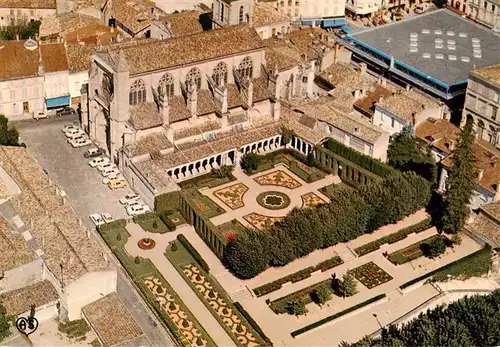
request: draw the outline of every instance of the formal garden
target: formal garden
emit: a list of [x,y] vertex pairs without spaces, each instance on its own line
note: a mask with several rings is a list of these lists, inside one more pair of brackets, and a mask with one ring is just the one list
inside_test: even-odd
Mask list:
[[243,198],[244,194],[248,191],[248,187],[241,183],[237,183],[228,187],[215,191],[214,194],[216,196],[223,202],[233,210],[244,206]]
[[390,275],[373,262],[370,262],[353,269],[349,272],[360,282],[366,287],[370,289],[385,283],[393,279]]

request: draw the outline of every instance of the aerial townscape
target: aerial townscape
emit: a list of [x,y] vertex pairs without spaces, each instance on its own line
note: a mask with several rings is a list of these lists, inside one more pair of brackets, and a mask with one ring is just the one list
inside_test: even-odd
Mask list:
[[500,346],[500,0],[0,0],[0,346],[74,347],[241,347]]

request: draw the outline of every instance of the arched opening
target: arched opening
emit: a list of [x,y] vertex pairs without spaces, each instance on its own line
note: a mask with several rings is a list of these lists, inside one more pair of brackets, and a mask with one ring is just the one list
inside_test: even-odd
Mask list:
[[249,57],[245,57],[241,62],[239,65],[238,70],[242,77],[247,77],[252,78],[253,76],[253,62],[251,58]]
[[129,96],[129,104],[132,105],[146,101],[146,87],[144,81],[141,79],[137,79],[139,80],[134,81],[130,89]]
[[196,85],[197,89],[197,90],[201,89],[201,73],[199,69],[197,68],[192,68],[188,73],[185,80],[186,86],[187,87],[189,83],[192,83]]
[[174,95],[174,80],[173,76],[169,73],[165,73],[160,80],[158,86],[158,92],[160,95],[169,97]]
[[239,13],[239,23],[243,23],[245,20],[244,11],[244,7],[242,6],[240,6]]
[[219,62],[214,69],[212,73],[212,78],[218,87],[219,86],[227,84],[228,73],[228,69],[226,64],[223,62]]

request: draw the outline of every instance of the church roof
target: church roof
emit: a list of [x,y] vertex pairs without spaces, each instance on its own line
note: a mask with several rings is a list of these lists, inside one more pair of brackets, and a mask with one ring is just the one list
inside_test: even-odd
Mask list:
[[118,62],[119,50],[122,47],[129,67],[130,75],[140,74],[158,70],[171,68],[182,65],[196,63],[202,61],[225,57],[261,49],[264,45],[262,40],[254,29],[243,25],[213,30],[187,36],[160,41],[152,41],[146,40],[141,43],[128,46],[118,46],[113,45],[108,47],[108,54],[112,61]]

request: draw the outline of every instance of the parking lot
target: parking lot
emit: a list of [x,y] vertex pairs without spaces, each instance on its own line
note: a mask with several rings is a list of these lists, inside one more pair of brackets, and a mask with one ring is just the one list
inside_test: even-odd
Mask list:
[[52,120],[42,120],[38,122],[19,125],[21,135],[20,142],[26,142],[28,150],[39,162],[42,167],[47,170],[50,178],[67,193],[68,200],[75,210],[82,218],[86,226],[94,228],[89,218],[91,213],[110,213],[114,219],[119,219],[127,216],[125,209],[118,200],[131,191],[128,187],[112,190],[102,183],[103,177],[97,169],[89,167],[88,163],[91,159],[84,158],[83,153],[93,146],[73,148],[67,141],[62,129],[65,124],[71,123],[73,118]]

